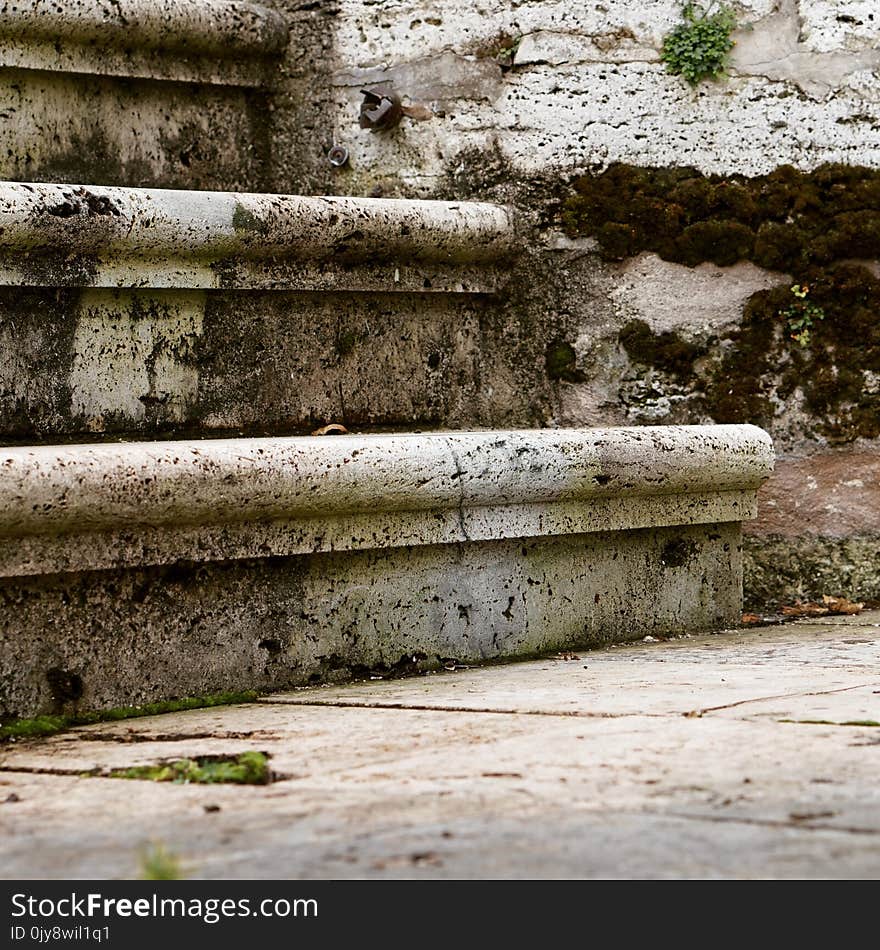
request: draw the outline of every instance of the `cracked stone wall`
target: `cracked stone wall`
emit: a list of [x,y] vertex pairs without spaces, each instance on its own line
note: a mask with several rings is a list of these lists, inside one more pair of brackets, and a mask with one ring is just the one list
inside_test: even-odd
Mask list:
[[[659,58],[662,39],[679,21],[679,3],[669,0],[572,4],[568,0],[459,2],[450,0],[431,10],[424,2],[376,2],[340,0],[326,20],[335,37],[330,110],[325,123],[353,153],[347,186],[362,189],[386,174],[409,192],[432,193],[457,153],[467,147],[484,149],[497,145],[518,172],[531,173],[620,161],[644,165],[695,165],[705,172],[758,174],[788,162],[806,168],[828,161],[876,164],[880,133],[877,104],[880,99],[880,12],[873,3],[753,0],[733,4],[740,26],[729,80],[692,88],[666,72]],[[399,135],[374,136],[355,126],[361,87],[390,81],[401,94],[434,110],[433,118],[407,124]]]
[[[740,331],[748,299],[793,279],[743,260],[725,268],[706,262],[690,268],[647,252],[617,261],[602,260],[593,236],[566,236],[557,212],[574,176],[619,162],[633,166],[691,166],[705,174],[753,177],[789,164],[807,172],[828,163],[880,168],[880,8],[872,1],[754,0],[733,3],[738,25],[731,69],[725,78],[692,88],[660,63],[661,40],[680,20],[680,5],[672,0],[569,2],[565,0],[450,0],[437,6],[418,0],[340,0],[308,6],[309,28],[321,38],[320,74],[311,86],[305,74],[297,87],[303,98],[322,101],[308,128],[313,148],[308,173],[275,163],[273,167],[281,189],[307,180],[313,189],[364,195],[479,198],[510,202],[518,207],[529,249],[494,317],[481,322],[481,375],[474,397],[474,422],[516,426],[724,422],[706,411],[699,391],[621,345],[621,330],[641,320],[655,342],[671,339],[704,352],[703,363],[721,360]],[[874,437],[829,438],[798,392],[785,395],[772,372],[765,382],[775,409],[764,423],[777,441],[778,473],[764,492],[762,515],[747,537],[747,599],[755,605],[834,592],[880,599],[880,441]],[[373,133],[357,126],[362,88],[388,82],[417,113],[391,132]],[[344,169],[330,169],[320,151],[335,142],[348,148],[351,160]],[[877,367],[863,375],[866,399],[877,379]],[[877,274],[876,262],[860,261]]]

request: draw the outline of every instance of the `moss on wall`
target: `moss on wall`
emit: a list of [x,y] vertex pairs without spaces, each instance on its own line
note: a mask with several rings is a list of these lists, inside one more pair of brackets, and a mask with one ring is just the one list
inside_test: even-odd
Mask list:
[[781,318],[789,305],[791,293],[787,285],[754,294],[746,306],[743,323],[714,376],[709,395],[709,409],[719,422],[736,421],[749,417],[766,422],[772,415],[772,398],[788,400],[800,389],[805,407],[815,420],[817,432],[835,443],[880,436],[880,395],[865,385],[868,374],[880,372],[880,280],[861,267],[841,263],[818,272],[809,287],[811,299],[826,317],[813,327],[808,347],[793,343]]
[[705,352],[705,348],[681,338],[677,333],[666,331],[655,335],[647,323],[641,320],[632,320],[620,330],[619,341],[634,362],[660,366],[681,381],[686,381],[694,376],[694,360]]
[[[797,395],[814,422],[813,434],[837,443],[880,436],[880,392],[868,383],[880,370],[880,280],[858,261],[880,258],[880,171],[852,166],[827,165],[808,173],[786,166],[756,178],[706,176],[691,168],[641,168],[616,164],[600,174],[580,176],[561,207],[561,219],[569,236],[594,235],[605,260],[619,260],[646,251],[689,267],[706,262],[725,267],[744,260],[790,275],[775,288],[754,293],[746,303],[741,324],[706,361],[708,349],[671,332],[655,333],[641,320],[624,326],[618,339],[633,362],[653,367],[702,392],[701,407],[716,422],[753,422],[769,426],[778,403]],[[806,332],[798,322],[806,317]]]
[[880,170],[831,163],[809,173],[784,165],[767,175],[755,177],[705,175],[692,168],[648,168],[614,164],[601,174],[580,176],[562,207],[562,221],[569,236],[595,235],[606,260],[619,260],[643,251],[653,251],[663,259],[691,266],[706,261],[725,266],[748,259],[761,266],[797,274],[847,258],[880,258]]

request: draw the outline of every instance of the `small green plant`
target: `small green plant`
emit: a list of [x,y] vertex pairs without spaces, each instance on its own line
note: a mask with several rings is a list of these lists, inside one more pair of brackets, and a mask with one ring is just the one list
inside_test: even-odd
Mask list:
[[179,880],[184,876],[178,858],[167,850],[162,843],[152,845],[142,853],[140,862],[141,868],[140,880],[151,881]]
[[159,782],[172,782],[176,784],[268,784],[272,778],[267,756],[263,752],[247,751],[236,757],[208,756],[192,759],[180,759],[152,766],[141,766],[112,770],[108,777],[136,780],[145,780]]
[[513,67],[516,54],[523,38],[521,34],[514,34],[502,29],[497,34],[478,44],[474,50],[477,56],[492,59],[505,71]]
[[513,66],[515,57],[522,39],[522,36],[506,36],[500,43],[495,58],[496,62],[501,66],[502,70],[509,69]]
[[697,3],[687,2],[682,7],[682,22],[664,38],[660,60],[665,63],[668,72],[682,76],[690,85],[695,86],[703,79],[716,78],[724,73],[734,42],[731,35],[736,25],[736,15],[730,7],[713,0],[706,8]]
[[809,286],[797,284],[791,286],[790,291],[794,299],[788,307],[780,312],[780,316],[785,319],[788,333],[790,338],[804,348],[810,345],[811,333],[815,323],[825,319],[824,310],[809,300]]

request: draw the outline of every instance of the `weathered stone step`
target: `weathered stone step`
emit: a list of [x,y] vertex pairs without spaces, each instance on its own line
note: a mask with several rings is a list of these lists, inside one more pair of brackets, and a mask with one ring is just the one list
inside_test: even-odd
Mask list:
[[166,563],[193,557],[211,560],[451,543],[744,520],[754,515],[754,492],[768,473],[768,442],[751,426],[522,431],[218,440],[39,447],[0,449],[0,576]]
[[35,69],[156,78],[247,86],[260,85],[265,79],[262,65],[266,58],[282,54],[288,43],[288,28],[281,15],[259,4],[237,0],[67,0],[63,3],[47,3],[43,0],[16,0],[3,4],[0,19],[0,36],[3,40],[2,65]]
[[766,434],[750,425],[462,433],[16,448],[0,450],[0,598],[0,715],[29,715],[54,709],[107,707],[231,689],[273,689],[378,668],[411,668],[452,657],[462,661],[530,654],[653,633],[708,629],[737,622],[741,606],[740,522],[755,515],[755,491],[773,467],[772,447]]
[[207,289],[279,289],[464,292],[487,292],[496,288],[492,272],[481,269],[511,254],[513,247],[512,215],[506,208],[484,203],[341,197],[316,197],[39,184],[0,183],[0,282],[13,286]]
[[15,0],[0,9],[0,99],[6,112],[16,118],[0,125],[0,177],[21,180],[91,181],[106,184],[261,190],[264,186],[271,147],[266,127],[267,102],[262,94],[270,89],[288,42],[288,26],[281,14],[255,3],[233,0],[79,0],[50,3],[37,0]]
[[[506,208],[478,203],[175,191],[47,184],[0,183],[0,439],[62,441],[100,433],[173,435],[259,427],[262,432],[306,431],[330,421],[403,427],[474,424],[473,413],[465,412],[480,374],[480,355],[471,339],[479,330],[482,304],[475,297],[498,289],[515,248],[513,216]],[[448,407],[463,406],[458,419]]]

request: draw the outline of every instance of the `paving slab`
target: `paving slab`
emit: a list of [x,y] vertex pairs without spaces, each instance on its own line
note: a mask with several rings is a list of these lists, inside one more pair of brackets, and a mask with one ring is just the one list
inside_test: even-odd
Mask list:
[[[880,876],[880,728],[843,722],[880,720],[879,631],[876,612],[861,624],[802,623],[580,654],[578,659],[544,660],[395,681],[301,691],[240,706],[198,710],[77,729],[48,739],[7,744],[0,751],[0,872],[4,878],[137,878],[145,850],[159,842],[179,857],[185,873],[192,878],[684,878],[875,878]],[[235,755],[250,748],[267,752],[277,780],[265,786],[181,785],[101,777],[111,769],[208,754]]]
[[[825,625],[841,625],[859,627],[863,626],[872,627],[880,627],[880,611],[873,610],[858,614],[848,615],[838,615],[825,617],[821,618],[821,623]],[[800,619],[795,622],[798,626],[808,624],[815,621]]]
[[880,632],[871,627],[849,636],[836,627],[814,623],[776,626],[697,637],[611,647],[607,650],[560,654],[558,659],[473,669],[414,680],[373,681],[356,685],[297,690],[268,696],[265,701],[275,703],[414,707],[550,713],[590,716],[668,715],[720,708],[782,696],[855,689],[875,682],[880,689]]

